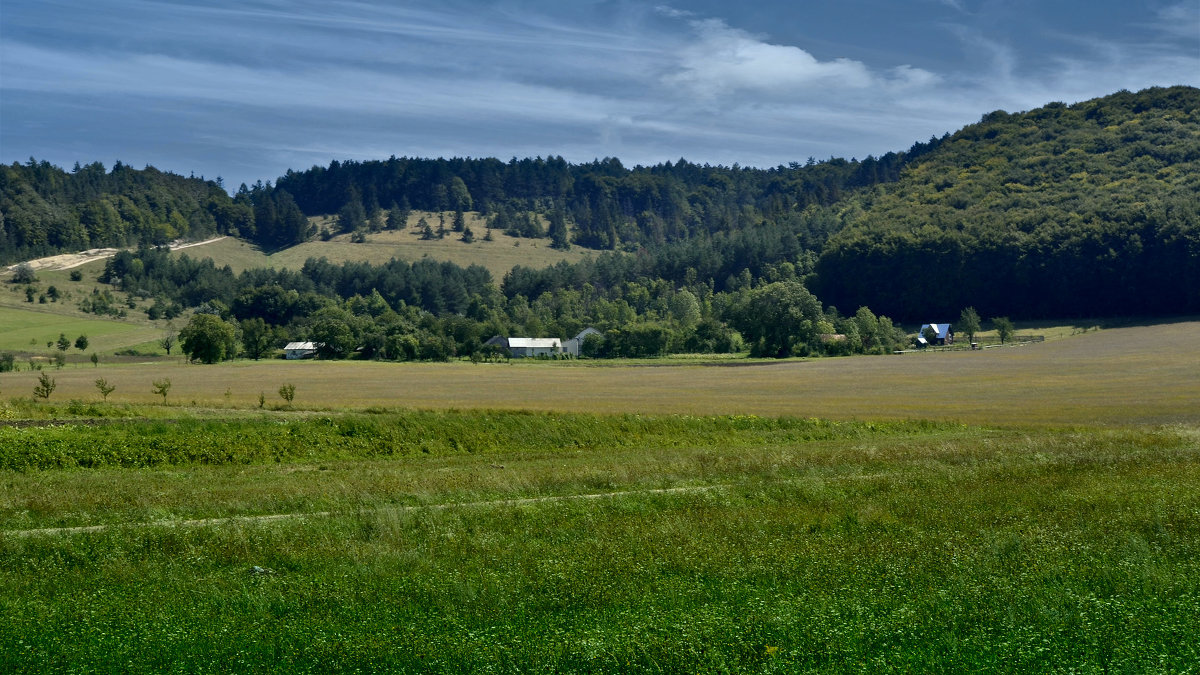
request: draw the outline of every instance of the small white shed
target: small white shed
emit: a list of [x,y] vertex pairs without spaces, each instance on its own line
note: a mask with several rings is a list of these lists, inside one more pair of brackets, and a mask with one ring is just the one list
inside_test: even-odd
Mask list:
[[291,360],[309,358],[313,358],[316,354],[317,345],[313,342],[306,341],[304,342],[289,342],[285,347],[285,358]]

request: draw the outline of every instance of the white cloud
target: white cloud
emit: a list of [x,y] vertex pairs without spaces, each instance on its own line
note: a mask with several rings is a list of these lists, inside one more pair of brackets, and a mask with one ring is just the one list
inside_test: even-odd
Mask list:
[[861,62],[844,58],[822,61],[799,47],[766,42],[742,30],[731,27],[719,19],[689,20],[696,38],[680,50],[676,69],[663,78],[666,83],[683,88],[695,96],[711,98],[743,92],[775,98],[789,98],[816,91],[883,89],[902,89],[928,86],[940,79],[935,74],[905,64],[887,73],[874,72]]

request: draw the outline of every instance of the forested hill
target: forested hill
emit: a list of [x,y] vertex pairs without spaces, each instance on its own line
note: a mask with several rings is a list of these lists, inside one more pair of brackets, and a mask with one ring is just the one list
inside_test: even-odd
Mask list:
[[236,235],[270,249],[297,245],[316,234],[305,216],[337,213],[343,231],[381,226],[389,214],[414,209],[435,211],[474,210],[489,216],[494,227],[514,233],[541,237],[545,232],[522,232],[520,225],[540,223],[522,215],[536,211],[548,221],[559,245],[629,250],[771,224],[804,234],[801,243],[813,249],[828,235],[826,222],[814,229],[812,216],[803,225],[796,222],[805,207],[834,204],[851,190],[897,179],[903,166],[938,146],[938,138],[901,152],[859,160],[832,159],[769,169],[701,166],[686,161],[629,169],[613,158],[574,166],[557,157],[516,160],[395,158],[364,162],[346,161],[286,174],[273,185],[261,181],[230,196],[218,182],[180,176],[148,167],[139,171],[119,162],[108,172],[98,161],[67,172],[44,161],[0,165],[0,263],[95,247],[161,244],[178,237],[197,238],[211,234]]
[[310,223],[287,192],[258,185],[254,190],[244,189],[232,198],[220,182],[159,171],[153,167],[135,169],[118,161],[109,171],[99,162],[82,166],[77,163],[71,172],[33,158],[24,164],[0,165],[0,263],[92,248],[166,244],[173,239],[200,239],[217,233],[239,236],[269,248],[298,244],[314,234]]
[[986,316],[1085,316],[1162,314],[1200,312],[1200,90],[1188,86],[1121,93],[1069,106],[1054,103],[1023,114],[991,113],[947,139],[893,183],[855,194],[840,205],[843,229],[830,240],[820,256],[813,290],[824,300],[846,308],[868,303],[871,309],[907,319],[957,316],[962,307],[973,306]]
[[174,238],[230,233],[271,249],[294,245],[316,235],[306,216],[336,213],[342,230],[373,229],[405,221],[408,209],[481,211],[493,226],[520,237],[548,222],[555,245],[631,252],[543,270],[515,269],[502,288],[509,298],[583,287],[612,288],[627,280],[654,281],[715,291],[740,290],[783,278],[802,279],[823,301],[850,311],[863,305],[906,321],[945,320],[971,305],[984,315],[1016,317],[1200,313],[1200,89],[1185,87],[1126,92],[1070,106],[1055,103],[1020,115],[995,112],[954,134],[915,144],[907,151],[858,160],[828,159],[766,169],[698,165],[684,160],[628,169],[614,158],[573,165],[558,157],[512,160],[391,158],[386,160],[334,162],[227,193],[219,183],[127,166],[77,165],[71,173],[37,160],[0,167],[0,263],[92,247],[163,243]]
[[0,165],[0,263],[89,248],[141,244],[160,245],[177,238],[199,238],[216,233],[237,232],[238,214],[229,195],[216,182],[159,171],[151,167],[139,170],[117,162],[109,172],[100,162],[76,167],[69,173],[44,161],[31,159],[25,164]]
[[471,210],[503,218],[507,212],[541,211],[552,224],[558,219],[572,225],[571,243],[593,249],[632,249],[758,225],[785,221],[809,206],[832,205],[852,190],[896,179],[905,164],[937,147],[937,138],[903,152],[857,160],[836,159],[765,169],[700,165],[681,160],[648,167],[627,168],[612,157],[583,164],[569,164],[560,157],[515,159],[444,159],[392,158],[380,161],[333,161],[329,166],[288,173],[277,180],[274,190],[288,192],[307,215],[338,213],[343,221],[360,220],[389,209],[438,211]]

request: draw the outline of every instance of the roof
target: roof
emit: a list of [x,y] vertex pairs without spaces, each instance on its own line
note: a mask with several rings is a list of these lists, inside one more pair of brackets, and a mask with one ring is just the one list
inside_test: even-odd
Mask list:
[[300,350],[315,350],[317,345],[313,342],[290,342],[283,348],[287,351]]
[[593,327],[587,327],[574,337],[573,339],[582,342],[587,336],[592,335],[602,335],[602,333],[598,330]]
[[509,337],[508,342],[508,348],[545,348],[550,349],[560,347],[561,342],[559,338],[531,338]]
[[931,326],[936,333],[936,337],[940,339],[944,339],[948,337],[952,324],[946,323],[939,324],[933,323],[922,325],[918,335],[922,335],[924,333],[926,326]]

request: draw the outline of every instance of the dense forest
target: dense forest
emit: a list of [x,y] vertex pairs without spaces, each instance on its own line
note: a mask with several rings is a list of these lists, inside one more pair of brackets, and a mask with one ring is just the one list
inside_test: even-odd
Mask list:
[[[174,238],[198,238],[214,233],[236,235],[270,249],[299,244],[316,234],[305,217],[337,213],[342,230],[394,226],[396,213],[415,209],[433,211],[477,211],[491,218],[497,228],[515,234],[543,236],[507,222],[529,213],[543,214],[550,223],[570,224],[570,238],[563,229],[560,245],[628,251],[771,223],[790,223],[811,206],[830,206],[853,190],[897,179],[905,164],[927,153],[940,142],[933,138],[906,151],[860,161],[836,159],[770,169],[700,166],[684,161],[627,169],[616,158],[573,166],[560,158],[501,161],[494,159],[396,159],[367,162],[337,162],[300,172],[290,171],[276,182],[242,186],[230,197],[218,181],[182,177],[148,168],[140,171],[119,163],[108,173],[99,162],[67,172],[37,160],[0,167],[0,261],[6,262],[90,247],[159,244]],[[815,232],[815,245],[830,233]]]
[[969,303],[985,313],[1027,317],[1173,314],[1200,311],[1200,89],[1179,87],[1118,94],[1070,106],[1055,103],[1024,114],[993,113],[950,137],[920,163],[906,169],[898,182],[858,192],[838,205],[843,227],[820,253],[813,291],[836,304],[864,303],[905,318],[934,315],[950,316]]
[[[491,334],[569,336],[590,324],[605,332],[608,355],[643,355],[675,351],[726,351],[747,346],[758,355],[886,350],[901,340],[885,314],[910,322],[953,320],[968,305],[985,316],[1046,317],[1183,314],[1200,310],[1200,89],[1176,87],[1126,92],[1069,106],[1056,103],[1024,113],[989,112],[978,124],[879,158],[814,160],[767,169],[697,165],[684,161],[628,169],[614,158],[572,165],[557,157],[514,160],[394,158],[365,162],[335,162],[228,192],[217,182],[125,166],[77,165],[70,173],[36,160],[0,167],[0,262],[98,246],[138,246],[112,259],[102,280],[151,302],[155,316],[171,316],[190,306],[252,333],[325,341],[329,357],[356,353],[387,358],[427,358],[476,353]],[[543,269],[516,267],[498,281],[481,268],[422,260],[378,266],[310,260],[301,270],[254,270],[238,275],[211,262],[172,257],[155,248],[173,239],[230,233],[274,250],[317,236],[308,217],[335,213],[337,228],[354,233],[402,226],[411,210],[478,212],[508,236],[551,236],[554,246],[594,248],[593,256]]]

